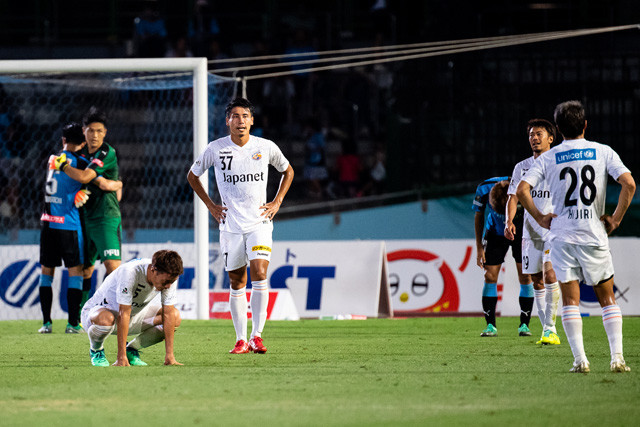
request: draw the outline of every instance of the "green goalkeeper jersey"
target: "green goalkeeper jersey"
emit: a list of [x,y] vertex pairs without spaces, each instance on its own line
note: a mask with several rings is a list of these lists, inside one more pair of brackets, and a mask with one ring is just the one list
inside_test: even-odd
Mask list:
[[[84,208],[84,218],[88,220],[97,220],[107,217],[120,217],[121,215],[116,192],[107,192],[103,191],[97,186],[92,183],[88,183],[88,189],[92,192]],[[116,150],[107,143],[103,143],[99,149],[91,155],[86,146],[80,151],[80,156],[85,158],[90,164],[86,167],[92,169],[100,176],[112,180],[119,180],[119,170],[117,161]]]

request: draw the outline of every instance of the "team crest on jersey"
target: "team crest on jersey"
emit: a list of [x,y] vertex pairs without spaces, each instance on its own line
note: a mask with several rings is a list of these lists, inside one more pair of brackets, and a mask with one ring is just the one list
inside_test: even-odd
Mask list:
[[259,151],[257,152],[252,155],[252,159],[256,160],[260,160],[262,157],[262,155]]

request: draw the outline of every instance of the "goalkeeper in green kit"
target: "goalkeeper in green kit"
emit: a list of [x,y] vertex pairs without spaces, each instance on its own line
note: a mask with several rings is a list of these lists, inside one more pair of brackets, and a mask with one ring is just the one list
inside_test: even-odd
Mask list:
[[111,192],[101,190],[93,181],[98,177],[103,177],[114,181],[119,180],[119,171],[115,149],[104,141],[107,131],[107,122],[106,117],[103,113],[92,107],[83,119],[83,131],[87,144],[79,153],[80,157],[86,159],[89,164],[83,171],[72,167],[62,162],[59,168],[72,178],[76,180],[87,184],[86,192],[88,197],[84,206],[81,211],[84,228],[85,242],[85,263],[83,273],[83,303],[87,300],[91,289],[91,280],[96,260],[100,259],[105,266],[107,275],[120,266],[121,262],[121,215],[119,205],[122,190]]

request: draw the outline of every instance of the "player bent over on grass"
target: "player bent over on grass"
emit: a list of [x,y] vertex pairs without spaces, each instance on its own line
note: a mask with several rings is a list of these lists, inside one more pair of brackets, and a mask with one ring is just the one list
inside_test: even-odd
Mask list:
[[[225,115],[230,135],[211,142],[195,161],[187,176],[188,182],[219,224],[220,236],[220,247],[224,257],[225,268],[228,273],[231,287],[229,304],[236,335],[236,345],[229,353],[240,354],[251,352],[264,354],[267,350],[261,338],[267,315],[268,297],[267,270],[271,256],[273,220],[292,182],[294,174],[292,167],[274,142],[249,134],[253,123],[254,106],[245,98],[236,98],[227,105]],[[223,205],[215,205],[200,182],[199,177],[213,165],[218,189]],[[281,184],[272,202],[266,203],[267,176],[269,164],[282,174]],[[247,343],[247,303],[245,290],[247,282],[247,260],[250,266],[252,327],[251,338]]]
[[[523,218],[523,214],[519,213],[514,219],[518,228],[517,237],[514,241],[506,239],[504,235],[507,192],[509,177],[493,177],[481,183],[477,188],[472,208],[475,212],[474,226],[477,254],[477,265],[484,269],[484,284],[482,294],[482,305],[487,326],[481,333],[482,337],[497,337],[496,310],[498,297],[497,288],[498,276],[506,255],[510,247],[516,264],[520,286],[520,292],[519,301],[521,312],[518,332],[519,336],[530,336],[529,324],[533,305],[533,288],[530,275],[522,273],[521,252],[521,242]],[[487,213],[485,222],[485,208]]]
[[[554,119],[564,141],[539,157],[522,179],[517,190],[518,199],[540,226],[551,231],[551,259],[563,294],[562,323],[574,357],[573,365],[569,372],[580,373],[590,372],[590,365],[585,353],[582,330],[582,319],[579,308],[581,280],[593,288],[602,308],[602,320],[609,342],[611,358],[610,370],[614,372],[625,372],[630,370],[623,357],[622,314],[614,295],[614,269],[607,236],[619,226],[632,200],[636,187],[633,177],[616,152],[611,147],[584,139],[587,123],[583,106],[579,101],[568,101],[558,105],[554,112]],[[530,191],[544,181],[548,183],[551,194],[553,211],[540,212],[532,198]],[[604,214],[608,174],[622,186],[613,215]]]
[[[180,313],[175,307],[178,276],[183,273],[183,263],[179,254],[169,250],[161,250],[153,254],[152,259],[133,260],[122,265],[106,278],[103,284],[82,308],[82,322],[89,336],[91,361],[93,366],[109,366],[104,350],[103,343],[110,334],[116,333],[118,346],[117,359],[113,366],[147,366],[139,357],[139,350],[158,343],[165,339],[165,365],[179,365],[174,356],[174,334],[181,321]],[[154,298],[159,295],[161,306],[154,303]],[[129,344],[126,338],[131,335],[137,335]]]
[[[556,331],[556,314],[560,296],[559,286],[550,259],[550,240],[549,230],[542,228],[525,210],[522,240],[522,258],[523,272],[531,275],[534,291],[534,298],[542,328],[542,336],[536,344],[551,345],[557,345],[561,343]],[[533,152],[532,156],[515,165],[508,191],[508,197],[504,232],[507,239],[514,240],[517,233],[513,220],[517,211],[518,198],[516,192],[518,185],[535,160],[543,153],[550,149],[556,135],[555,126],[549,121],[542,119],[531,119],[526,126],[529,137],[529,143]],[[530,191],[537,208],[544,211],[552,210],[550,193],[546,182],[542,182]]]

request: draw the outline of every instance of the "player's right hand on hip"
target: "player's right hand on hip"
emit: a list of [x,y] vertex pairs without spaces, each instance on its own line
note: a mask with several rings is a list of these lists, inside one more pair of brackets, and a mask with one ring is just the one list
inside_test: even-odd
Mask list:
[[68,165],[66,155],[67,154],[63,153],[59,156],[53,155],[50,156],[49,161],[49,169],[52,170],[56,170],[63,171],[66,166]]

